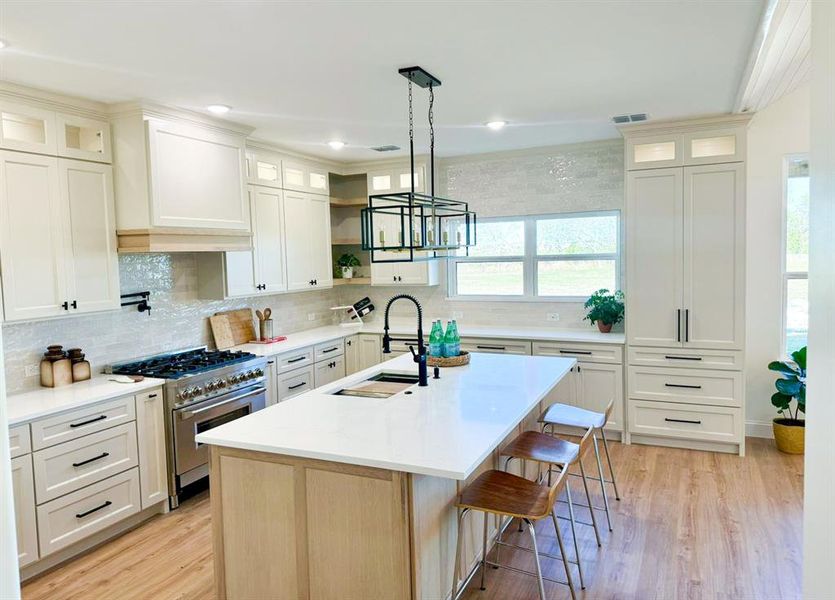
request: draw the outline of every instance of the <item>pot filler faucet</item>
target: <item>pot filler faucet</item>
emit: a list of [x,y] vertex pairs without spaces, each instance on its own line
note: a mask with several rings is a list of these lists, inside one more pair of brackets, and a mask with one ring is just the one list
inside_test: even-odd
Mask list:
[[417,311],[417,332],[418,346],[417,353],[412,345],[409,346],[414,362],[418,363],[419,386],[424,387],[428,385],[427,361],[427,350],[423,340],[422,321],[422,309],[420,304],[413,296],[406,294],[400,294],[391,298],[386,305],[384,318],[383,353],[387,354],[391,353],[390,346],[391,338],[389,334],[389,313],[391,305],[396,301],[400,299],[406,299],[415,304]]

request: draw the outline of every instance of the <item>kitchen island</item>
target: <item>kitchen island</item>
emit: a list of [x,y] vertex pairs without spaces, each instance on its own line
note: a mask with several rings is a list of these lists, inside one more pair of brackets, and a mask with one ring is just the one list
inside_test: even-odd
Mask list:
[[[197,442],[211,445],[211,475],[216,591],[219,598],[381,598],[445,598],[451,589],[456,530],[454,500],[459,490],[484,470],[497,467],[500,447],[523,430],[535,429],[538,416],[549,404],[549,395],[575,364],[574,358],[473,354],[469,366],[442,370],[440,379],[430,379],[428,387],[411,386],[387,398],[334,395],[382,373],[417,373],[411,356],[402,356],[198,435]],[[463,564],[473,567],[481,554],[481,519],[469,521],[463,542]],[[520,466],[532,477],[538,467],[530,464]],[[495,535],[495,521],[491,519],[490,534]]]

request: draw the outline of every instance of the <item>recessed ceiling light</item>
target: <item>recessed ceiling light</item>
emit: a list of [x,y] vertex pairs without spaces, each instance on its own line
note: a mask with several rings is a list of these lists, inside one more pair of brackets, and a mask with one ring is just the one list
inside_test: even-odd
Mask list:
[[338,150],[342,149],[345,145],[346,144],[342,141],[337,140],[333,140],[328,142],[328,145],[334,150]]
[[489,128],[493,130],[499,130],[503,128],[507,123],[506,121],[498,120],[500,121],[495,121],[487,122],[486,125]]
[[231,110],[231,106],[220,104],[214,104],[207,106],[207,110],[212,113],[218,115],[222,115],[227,113]]

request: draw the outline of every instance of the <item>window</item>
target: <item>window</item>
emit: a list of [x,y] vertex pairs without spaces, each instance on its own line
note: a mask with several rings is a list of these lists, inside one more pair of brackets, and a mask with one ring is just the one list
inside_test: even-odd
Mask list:
[[808,274],[809,252],[809,168],[808,159],[804,157],[791,157],[786,161],[785,178],[784,251],[783,260],[783,346],[787,355],[806,345],[808,326]]
[[469,256],[454,257],[449,264],[449,295],[453,297],[495,299],[556,299],[581,300],[600,288],[618,289],[620,234],[619,211],[538,216],[480,219],[477,226],[477,245],[471,248]]

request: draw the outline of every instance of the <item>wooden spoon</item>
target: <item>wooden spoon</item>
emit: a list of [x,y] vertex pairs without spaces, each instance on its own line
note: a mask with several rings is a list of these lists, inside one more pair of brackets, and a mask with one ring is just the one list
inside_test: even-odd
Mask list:
[[267,307],[269,308],[265,308],[264,313],[264,320],[268,320],[270,318],[271,314],[271,308]]
[[260,310],[256,310],[256,315],[260,322],[265,320],[265,316]]

